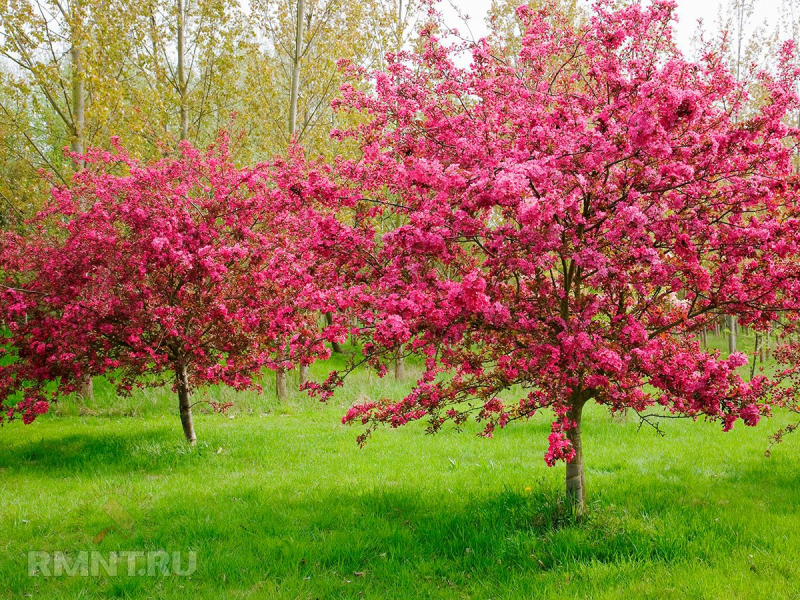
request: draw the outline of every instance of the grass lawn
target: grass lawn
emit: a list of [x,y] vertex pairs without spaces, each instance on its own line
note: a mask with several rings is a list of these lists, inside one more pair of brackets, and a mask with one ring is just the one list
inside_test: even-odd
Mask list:
[[[477,429],[426,436],[419,425],[379,431],[363,450],[355,445],[356,430],[339,424],[345,406],[358,396],[402,393],[399,385],[358,372],[332,404],[322,406],[298,394],[282,405],[270,395],[240,394],[230,415],[200,414],[195,418],[199,444],[192,450],[183,443],[175,399],[163,390],[144,391],[118,403],[99,381],[96,402],[88,406],[66,401],[55,412],[26,427],[16,422],[0,430],[0,597],[19,598],[561,598],[800,598],[800,435],[790,436],[765,459],[768,435],[793,418],[781,414],[753,429],[738,424],[732,432],[722,433],[718,424],[668,420],[663,438],[646,426],[640,430],[635,416],[611,417],[602,407],[590,407],[583,426],[590,514],[579,524],[568,518],[562,504],[564,465],[550,469],[543,462],[549,424],[544,417],[512,426],[489,441],[473,435]],[[28,576],[28,552],[63,552],[74,558],[83,550],[102,553],[136,551],[196,552],[196,571],[190,576],[129,576],[121,566],[117,576]],[[126,517],[99,542],[96,535],[114,523],[106,511],[109,499]],[[213,396],[224,399],[233,392],[212,389]]]

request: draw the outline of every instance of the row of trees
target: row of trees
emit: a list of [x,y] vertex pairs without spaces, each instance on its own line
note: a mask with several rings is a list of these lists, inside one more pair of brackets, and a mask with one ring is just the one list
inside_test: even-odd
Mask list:
[[386,53],[407,42],[419,12],[418,4],[391,0],[367,0],[353,3],[340,0],[184,0],[133,2],[129,0],[5,0],[0,8],[0,184],[6,221],[36,212],[47,195],[38,171],[43,168],[62,184],[69,184],[74,164],[61,153],[64,146],[81,153],[85,147],[111,147],[110,138],[117,135],[133,154],[158,159],[184,139],[202,147],[213,141],[221,127],[231,131],[231,156],[239,164],[251,164],[285,150],[291,136],[295,134],[312,154],[329,154],[328,132],[335,121],[329,102],[343,80],[336,64],[341,58],[371,68],[381,68]]
[[[585,20],[557,11],[518,9],[523,34],[513,42],[450,43],[434,19],[420,29],[418,49],[389,54],[385,68],[374,73],[356,62],[342,65],[347,83],[333,106],[338,123],[331,136],[346,151],[334,161],[310,161],[297,145],[283,157],[245,168],[235,166],[225,135],[204,153],[183,142],[175,155],[153,162],[133,159],[123,147],[72,154],[82,168],[69,185],[56,186],[49,205],[19,231],[5,233],[0,241],[1,317],[10,328],[0,380],[3,417],[33,421],[60,394],[74,391],[86,375],[106,374],[125,392],[135,385],[174,384],[187,440],[194,440],[188,391],[216,381],[240,388],[255,385],[264,366],[279,372],[327,355],[326,344],[353,335],[361,340],[362,355],[347,371],[366,363],[381,372],[405,352],[423,356],[425,369],[405,399],[377,399],[352,407],[342,420],[365,425],[362,441],[377,427],[428,418],[430,432],[475,416],[486,435],[547,410],[552,416],[546,463],[567,462],[566,489],[579,513],[585,504],[581,419],[587,402],[638,412],[647,423],[662,415],[719,420],[726,431],[739,420],[753,426],[774,407],[794,403],[797,351],[791,334],[800,311],[800,182],[794,168],[799,72],[791,43],[781,47],[773,68],[743,82],[721,50],[709,46],[697,62],[688,61],[675,48],[671,35],[672,0],[614,9],[602,1]],[[742,372],[748,356],[704,349],[700,334],[722,318],[736,318],[744,326],[780,337],[779,368],[749,378]],[[348,373],[333,373],[324,382],[307,384],[325,399]],[[330,325],[320,332],[316,324],[320,314],[331,315]]]

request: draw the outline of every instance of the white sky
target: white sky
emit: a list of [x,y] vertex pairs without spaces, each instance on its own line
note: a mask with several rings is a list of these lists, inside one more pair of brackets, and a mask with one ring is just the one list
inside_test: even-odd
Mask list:
[[[728,4],[727,0],[677,0],[678,5],[677,14],[679,21],[676,27],[677,33],[676,38],[680,48],[687,54],[692,55],[692,38],[696,31],[698,19],[703,19],[705,31],[709,33],[717,31],[720,6]],[[445,0],[439,5],[450,26],[456,27],[461,33],[466,34],[465,28],[459,24],[456,11],[447,4],[455,5],[461,13],[470,16],[469,28],[475,38],[483,37],[487,32],[485,17],[492,0]],[[769,31],[773,31],[777,24],[783,0],[754,0],[755,9],[751,19],[751,28],[766,21]]]

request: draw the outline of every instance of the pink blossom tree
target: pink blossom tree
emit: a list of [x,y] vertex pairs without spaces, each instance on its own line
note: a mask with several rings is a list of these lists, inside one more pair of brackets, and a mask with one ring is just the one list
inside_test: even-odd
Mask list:
[[[721,315],[732,315],[753,329],[766,328],[779,313],[795,319],[800,302],[798,259],[798,181],[790,162],[797,135],[783,120],[797,106],[790,46],[782,48],[774,74],[760,73],[756,83],[764,100],[756,110],[748,106],[746,87],[735,80],[721,55],[709,49],[697,63],[686,60],[671,42],[674,1],[657,0],[650,6],[633,5],[616,11],[608,1],[597,4],[592,18],[578,29],[561,22],[559,16],[522,7],[518,13],[526,29],[518,58],[508,61],[485,42],[473,46],[470,66],[462,67],[431,25],[423,34],[428,40],[420,54],[401,54],[373,80],[372,91],[348,87],[338,108],[368,115],[367,123],[335,135],[359,142],[363,157],[340,165],[342,176],[360,193],[364,223],[401,223],[380,237],[374,250],[364,247],[366,288],[357,288],[366,360],[381,369],[401,346],[425,356],[425,370],[411,393],[401,400],[381,400],[354,406],[342,420],[366,425],[361,442],[381,423],[396,427],[426,417],[433,432],[449,421],[459,425],[472,415],[485,424],[483,435],[548,409],[553,415],[546,464],[566,461],[566,490],[578,514],[584,510],[583,409],[590,400],[613,411],[632,409],[651,422],[650,406],[659,414],[719,420],[726,431],[738,420],[753,426],[792,391],[778,386],[784,372],[745,381],[739,374],[748,357],[703,350],[695,334]],[[329,393],[343,375],[333,374],[324,389]]]
[[[236,168],[228,158],[226,138],[221,137],[217,146],[204,153],[183,144],[177,155],[153,164],[141,164],[118,147],[116,152],[88,151],[85,166],[70,188],[54,188],[50,205],[29,223],[25,235],[5,232],[0,239],[0,317],[7,326],[4,366],[0,367],[0,420],[20,415],[26,424],[48,410],[49,403],[60,394],[72,393],[86,376],[105,374],[124,395],[135,386],[173,384],[185,437],[195,444],[191,391],[204,384],[221,383],[240,389],[254,387],[263,368],[281,369],[328,354],[314,316],[320,310],[330,310],[330,301],[315,281],[336,272],[335,264],[326,265],[324,244],[316,236],[324,224],[335,234],[336,219],[306,198],[325,198],[336,192],[328,182],[325,168],[306,164],[297,148],[287,158],[252,168]],[[323,334],[337,340],[336,329]]]

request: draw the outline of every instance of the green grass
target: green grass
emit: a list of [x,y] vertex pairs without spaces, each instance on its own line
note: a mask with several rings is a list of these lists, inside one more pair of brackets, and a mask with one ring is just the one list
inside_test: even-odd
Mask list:
[[[765,459],[768,435],[792,418],[782,414],[754,429],[739,425],[730,433],[721,433],[718,423],[667,421],[663,438],[631,417],[611,417],[600,407],[589,408],[583,428],[590,514],[580,523],[573,522],[562,504],[563,466],[550,469],[542,462],[549,425],[544,418],[510,426],[490,441],[473,435],[477,429],[425,436],[420,425],[379,431],[363,450],[355,445],[357,430],[339,424],[345,406],[358,397],[402,393],[405,386],[358,372],[331,404],[323,406],[299,394],[280,404],[272,395],[236,394],[237,405],[228,416],[202,412],[196,417],[199,445],[191,450],[183,441],[174,398],[164,390],[144,390],[120,402],[98,381],[96,401],[87,406],[68,399],[55,412],[26,427],[14,422],[0,432],[0,597],[19,598],[588,598],[800,598],[800,437],[790,437]],[[157,550],[197,552],[197,571],[191,576],[128,577],[121,568],[119,577],[29,577],[27,552]],[[134,518],[129,538],[114,530],[97,545],[91,539],[111,523],[102,506],[112,497]],[[211,390],[216,399],[232,392]]]

